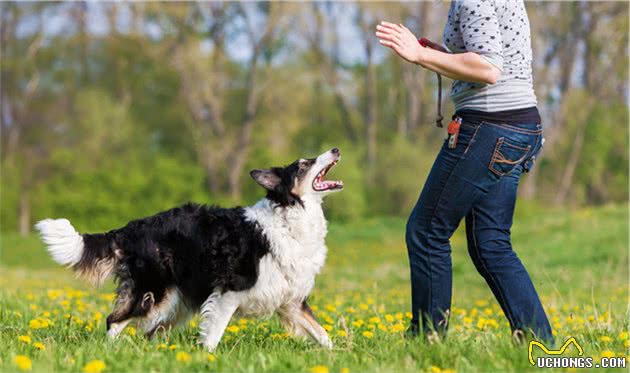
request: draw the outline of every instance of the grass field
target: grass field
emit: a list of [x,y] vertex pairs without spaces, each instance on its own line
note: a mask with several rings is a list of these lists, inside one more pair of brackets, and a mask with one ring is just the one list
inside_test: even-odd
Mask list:
[[[317,281],[310,301],[319,319],[332,336],[335,346],[331,352],[308,342],[287,338],[277,320],[233,320],[216,352],[208,355],[197,343],[196,318],[183,328],[148,341],[130,326],[115,343],[105,337],[105,321],[113,296],[111,282],[101,289],[92,289],[74,279],[71,273],[53,264],[36,237],[21,238],[8,234],[2,236],[0,288],[0,370],[113,372],[128,371],[243,371],[353,372],[380,371],[470,372],[538,370],[528,363],[527,346],[512,345],[508,324],[485,283],[475,270],[467,254],[462,228],[453,239],[454,297],[449,337],[445,341],[430,345],[420,340],[405,340],[402,333],[409,321],[409,296],[407,252],[404,243],[404,219],[381,218],[341,225],[332,222],[328,239],[329,255],[325,269]],[[628,356],[628,332],[629,306],[628,267],[628,205],[577,210],[556,210],[520,209],[513,232],[513,244],[532,275],[554,329],[558,344],[573,335],[584,349],[584,354],[598,361],[601,356]]]

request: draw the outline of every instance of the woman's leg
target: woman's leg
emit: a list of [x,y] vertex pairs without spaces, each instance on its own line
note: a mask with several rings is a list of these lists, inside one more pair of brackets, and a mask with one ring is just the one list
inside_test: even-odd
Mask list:
[[531,331],[539,338],[550,341],[553,339],[550,326],[533,284],[525,268],[513,250],[511,244],[510,235],[518,185],[522,170],[522,166],[518,165],[510,174],[503,176],[487,195],[478,199],[466,217],[466,229],[469,253],[477,269],[487,282],[501,306],[510,323],[513,332]]
[[[470,182],[470,170],[476,169],[483,179],[487,169],[475,159],[468,159],[466,155],[469,145],[473,142],[477,127],[462,125],[457,147],[453,150],[444,145],[437,158],[426,181],[420,196],[408,220],[406,230],[406,240],[410,264],[412,296],[412,332],[418,329],[421,319],[424,330],[446,331],[451,304],[452,286],[452,275],[450,238],[470,208],[473,201],[486,192]],[[489,153],[493,150],[488,148]]]

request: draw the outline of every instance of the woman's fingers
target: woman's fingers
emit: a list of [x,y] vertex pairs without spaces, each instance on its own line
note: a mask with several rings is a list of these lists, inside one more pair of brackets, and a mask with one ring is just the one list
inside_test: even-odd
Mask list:
[[385,46],[391,49],[400,55],[399,48],[395,43],[385,40],[379,40],[380,43]]
[[396,35],[379,32],[376,32],[376,36],[380,39],[386,40],[390,41],[395,42],[398,44],[402,44],[402,43],[401,39],[397,36]]
[[389,22],[385,21],[381,21],[380,25],[386,27],[391,28],[398,31],[401,31],[401,29],[399,25]]
[[376,28],[378,33],[379,32],[380,32],[384,34],[387,34],[399,36],[402,34],[396,30],[378,25]]
[[400,33],[403,31],[398,25],[384,21],[377,25],[377,29],[386,30],[392,30],[393,32]]

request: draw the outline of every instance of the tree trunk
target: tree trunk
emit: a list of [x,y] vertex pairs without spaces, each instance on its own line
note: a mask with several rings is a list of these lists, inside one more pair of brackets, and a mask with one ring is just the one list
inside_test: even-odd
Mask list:
[[366,38],[367,73],[366,76],[366,116],[365,125],[367,148],[367,162],[369,174],[373,173],[377,155],[377,104],[376,69],[372,60],[372,47],[370,38]]
[[247,95],[244,121],[236,146],[233,150],[235,154],[229,168],[228,173],[229,193],[234,200],[240,200],[241,196],[241,178],[248,154],[252,130],[256,114],[258,101],[257,86],[258,58],[260,50],[258,45],[254,50],[250,64],[247,82]]
[[18,213],[19,219],[19,231],[21,236],[25,236],[29,234],[31,226],[31,215],[30,202],[28,194],[28,190],[22,189],[19,199],[19,209]]
[[569,159],[563,173],[558,191],[555,199],[555,203],[560,204],[564,203],[569,193],[573,179],[581,154],[588,122],[586,119],[580,126],[576,134]]

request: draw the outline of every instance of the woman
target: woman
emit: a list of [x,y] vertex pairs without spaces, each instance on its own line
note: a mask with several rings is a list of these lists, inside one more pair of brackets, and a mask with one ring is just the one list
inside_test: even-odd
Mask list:
[[522,1],[496,1],[492,0],[470,1],[454,0],[451,4],[443,36],[444,45],[452,54],[421,46],[416,37],[403,25],[383,22],[377,26],[376,34],[381,44],[390,48],[405,60],[454,79],[451,95],[456,109],[449,131],[449,137],[440,151],[407,224],[406,239],[411,269],[413,321],[409,332],[417,334],[421,326],[432,340],[447,330],[452,290],[452,274],[450,238],[464,217],[469,253],[477,269],[487,282],[509,321],[515,340],[523,341],[526,333],[533,333],[536,338],[553,341],[550,325],[528,273],[511,247],[510,232],[520,176],[530,168],[542,145],[542,127],[532,83],[531,52],[529,21]]

